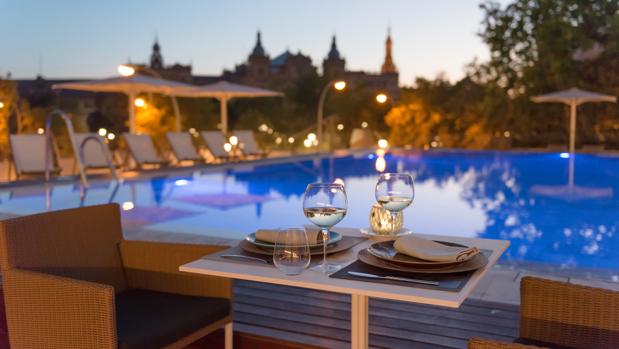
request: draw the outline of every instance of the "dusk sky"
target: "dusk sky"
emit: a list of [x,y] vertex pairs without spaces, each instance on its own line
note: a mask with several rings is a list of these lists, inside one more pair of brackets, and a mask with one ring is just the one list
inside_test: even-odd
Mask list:
[[116,75],[116,66],[130,59],[134,63],[147,62],[155,36],[159,37],[165,64],[175,63],[192,64],[194,75],[220,74],[223,68],[231,69],[246,59],[255,42],[255,34],[258,29],[262,31],[264,47],[272,58],[287,49],[311,55],[314,65],[320,66],[328,51],[332,33],[336,34],[340,53],[345,57],[348,70],[378,71],[383,60],[387,27],[391,25],[394,44],[394,60],[400,72],[400,83],[410,85],[416,76],[434,77],[443,71],[451,80],[463,76],[463,66],[477,57],[484,61],[488,56],[487,50],[476,34],[479,30],[482,13],[478,6],[481,0],[460,0],[316,1],[306,0],[292,1],[278,0],[244,1],[239,0],[217,1],[183,0],[175,1],[153,0],[117,0],[95,1],[71,0],[0,0],[0,77],[11,71],[13,78],[32,78],[40,72],[47,78],[96,78]]

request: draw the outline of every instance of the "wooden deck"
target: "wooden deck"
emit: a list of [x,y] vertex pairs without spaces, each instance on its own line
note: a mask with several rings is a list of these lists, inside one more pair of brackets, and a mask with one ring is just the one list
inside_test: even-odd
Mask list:
[[[350,348],[350,296],[344,295],[289,287],[242,281],[234,281],[234,315],[235,331],[248,336],[263,336],[276,338],[285,342],[305,344],[327,348]],[[378,348],[466,348],[468,338],[481,337],[512,341],[518,334],[519,315],[517,306],[471,300],[467,301],[458,309],[445,308],[376,299],[370,299],[370,347]]]

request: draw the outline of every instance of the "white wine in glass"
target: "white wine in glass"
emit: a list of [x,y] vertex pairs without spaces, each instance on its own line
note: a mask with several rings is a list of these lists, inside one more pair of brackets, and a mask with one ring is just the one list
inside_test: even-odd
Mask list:
[[338,223],[345,217],[347,210],[347,199],[345,190],[343,184],[333,183],[316,183],[308,185],[303,200],[303,210],[306,218],[321,229],[323,250],[323,259],[321,264],[317,265],[310,269],[317,271],[328,273],[339,270],[342,265],[328,263],[326,251],[329,239],[329,229]]
[[415,192],[414,189],[414,185],[411,175],[400,173],[386,173],[381,175],[377,183],[375,191],[375,196],[378,203],[385,209],[390,212],[392,218],[391,231],[391,237],[395,239],[395,221],[397,213],[410,206],[413,201]]

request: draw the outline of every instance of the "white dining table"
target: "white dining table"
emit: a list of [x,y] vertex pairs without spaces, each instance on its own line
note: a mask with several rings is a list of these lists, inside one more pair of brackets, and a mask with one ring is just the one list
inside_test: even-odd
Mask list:
[[[332,278],[325,274],[308,270],[299,275],[290,276],[283,273],[270,264],[247,263],[223,259],[219,260],[203,258],[180,266],[178,270],[185,272],[243,280],[298,287],[351,295],[351,347],[355,349],[368,348],[369,333],[368,326],[368,298],[372,297],[447,307],[458,308],[472,292],[480,281],[496,263],[500,257],[509,245],[509,241],[488,239],[433,235],[416,234],[416,235],[437,240],[453,242],[469,246],[475,246],[481,249],[491,251],[488,257],[488,264],[484,267],[475,271],[462,288],[458,291],[447,291],[416,287],[413,283],[409,286],[403,286],[356,280]],[[347,251],[328,256],[329,261],[347,265],[356,261],[358,252],[377,241],[372,239],[368,239],[356,245]],[[347,236],[363,236],[358,229],[346,228],[334,228],[333,230]]]

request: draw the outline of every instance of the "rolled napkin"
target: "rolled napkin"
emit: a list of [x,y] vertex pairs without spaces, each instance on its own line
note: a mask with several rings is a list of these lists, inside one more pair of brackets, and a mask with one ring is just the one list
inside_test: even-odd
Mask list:
[[[279,232],[279,230],[273,229],[260,229],[255,232],[256,239],[265,242],[276,243]],[[309,245],[321,243],[322,239],[322,235],[319,228],[311,226],[313,227],[305,227],[307,237]]]
[[475,247],[461,247],[449,246],[427,239],[412,235],[408,235],[397,239],[394,244],[395,250],[399,253],[424,260],[438,262],[455,262],[466,261],[479,253],[479,250]]

